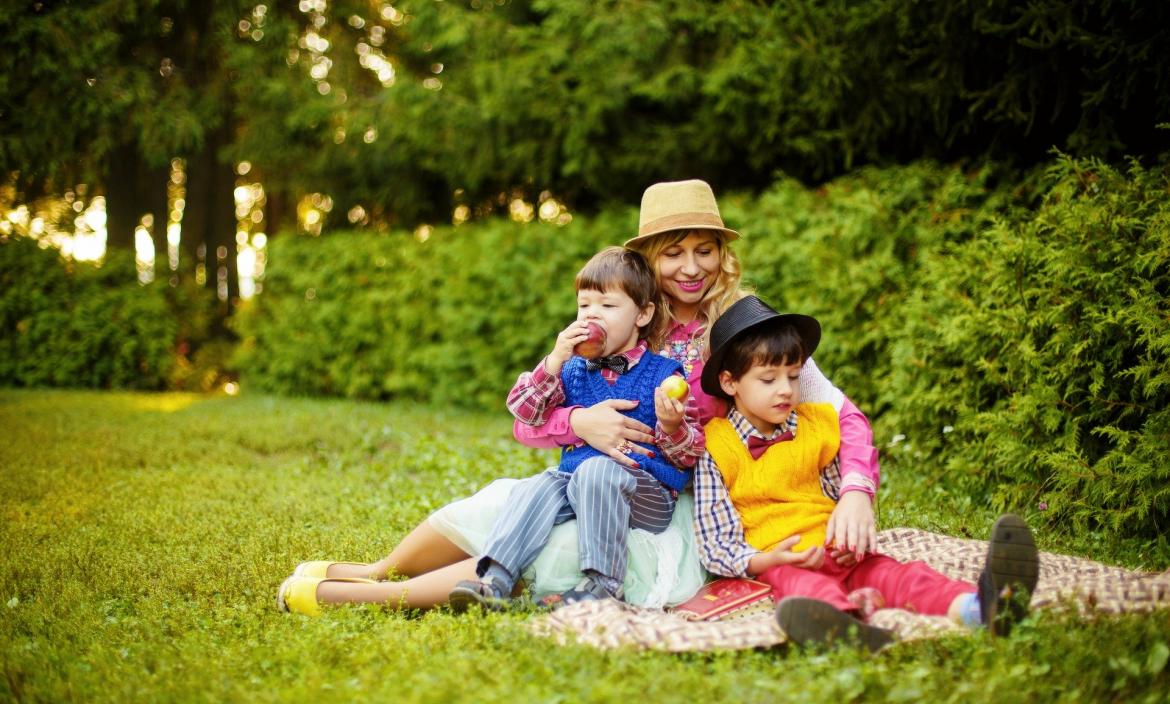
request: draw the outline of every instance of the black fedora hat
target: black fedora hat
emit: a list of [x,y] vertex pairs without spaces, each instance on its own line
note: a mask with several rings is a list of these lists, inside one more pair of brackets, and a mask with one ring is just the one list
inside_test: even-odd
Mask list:
[[781,314],[769,307],[754,295],[749,295],[730,306],[716,321],[712,327],[710,338],[711,354],[704,366],[701,378],[701,387],[707,394],[721,398],[725,397],[719,382],[719,375],[724,357],[731,342],[742,334],[766,326],[793,325],[804,343],[806,355],[811,356],[819,344],[821,336],[821,326],[814,317],[793,313]]

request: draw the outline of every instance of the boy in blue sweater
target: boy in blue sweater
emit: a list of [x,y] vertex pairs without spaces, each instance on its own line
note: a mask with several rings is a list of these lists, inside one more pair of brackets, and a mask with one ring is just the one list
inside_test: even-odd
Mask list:
[[[628,530],[636,527],[660,534],[670,524],[677,495],[690,481],[691,470],[703,446],[695,402],[670,399],[660,387],[667,378],[681,374],[681,365],[651,351],[644,336],[654,320],[658,292],[654,274],[640,253],[612,246],[592,257],[576,276],[577,319],[559,334],[552,350],[532,372],[522,374],[510,396],[525,395],[527,408],[515,417],[536,426],[557,406],[591,406],[611,398],[638,401],[637,407],[623,413],[655,429],[653,443],[623,443],[617,447],[600,449],[585,445],[563,448],[559,466],[519,482],[493,527],[476,569],[480,579],[460,582],[449,596],[454,611],[463,611],[475,605],[494,610],[504,609],[522,570],[537,556],[555,525],[576,517],[578,524],[578,549],[583,580],[560,597],[563,602],[622,597],[626,571]],[[600,357],[588,360],[573,354],[574,347],[588,339],[590,322],[601,327],[606,334]],[[615,450],[637,461],[634,468],[625,467],[607,455]]]

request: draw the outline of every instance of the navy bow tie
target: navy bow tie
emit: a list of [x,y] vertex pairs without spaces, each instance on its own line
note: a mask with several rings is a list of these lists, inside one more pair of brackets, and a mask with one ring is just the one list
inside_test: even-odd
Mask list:
[[609,369],[620,375],[625,373],[628,370],[629,362],[628,358],[620,354],[616,355],[602,357],[592,360],[586,360],[586,369],[590,372],[603,368]]
[[759,459],[771,445],[781,442],[789,441],[794,439],[794,434],[789,430],[771,439],[767,440],[754,436],[749,436],[747,446],[753,459]]

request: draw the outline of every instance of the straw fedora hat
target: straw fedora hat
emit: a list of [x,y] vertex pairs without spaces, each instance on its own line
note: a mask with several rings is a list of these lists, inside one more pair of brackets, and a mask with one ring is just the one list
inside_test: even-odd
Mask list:
[[638,234],[624,243],[627,247],[636,241],[669,231],[699,229],[721,231],[728,242],[739,237],[737,232],[725,227],[713,192],[709,184],[698,179],[681,181],[655,183],[645,190],[641,201]]
[[821,337],[821,326],[815,318],[801,314],[790,313],[780,314],[752,294],[741,299],[728,308],[714,323],[711,330],[711,354],[704,366],[700,380],[701,389],[709,395],[721,398],[727,398],[719,383],[719,376],[725,357],[732,342],[743,334],[766,326],[773,327],[792,325],[802,339],[807,356],[811,356],[818,347]]

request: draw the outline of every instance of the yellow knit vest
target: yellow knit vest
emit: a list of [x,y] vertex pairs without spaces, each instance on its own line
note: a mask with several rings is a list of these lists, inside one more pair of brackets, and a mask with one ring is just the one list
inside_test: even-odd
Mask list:
[[706,425],[706,447],[718,467],[733,504],[742,521],[746,542],[760,551],[768,551],[789,536],[799,534],[802,540],[792,549],[796,551],[823,544],[828,520],[836,503],[822,493],[820,481],[820,470],[831,462],[838,452],[840,441],[839,416],[830,404],[808,403],[797,405],[797,429],[793,440],[774,444],[758,459],[754,459],[730,422],[724,418],[713,419]]

